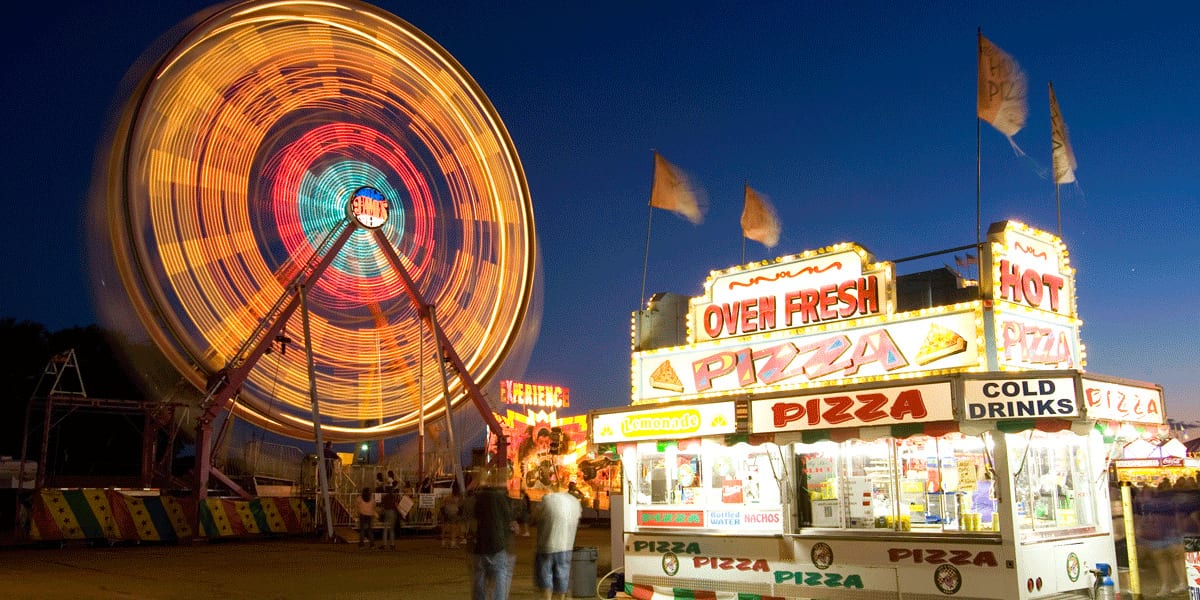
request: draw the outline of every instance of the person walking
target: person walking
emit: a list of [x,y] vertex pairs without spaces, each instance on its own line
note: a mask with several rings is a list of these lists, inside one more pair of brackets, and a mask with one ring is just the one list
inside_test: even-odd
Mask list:
[[363,547],[365,542],[369,542],[371,548],[374,548],[374,543],[372,526],[375,515],[375,506],[370,487],[364,487],[356,503],[358,518],[359,548]]
[[442,547],[449,547],[454,548],[458,547],[459,540],[463,537],[462,523],[463,519],[462,510],[462,499],[456,484],[450,495],[442,501],[441,510],[442,515],[441,536]]
[[513,533],[516,526],[513,520],[512,507],[500,476],[493,473],[483,473],[470,506],[470,515],[477,523],[476,533],[470,547],[470,566],[472,578],[472,600],[507,600],[515,561],[515,540]]
[[398,514],[398,497],[396,492],[389,488],[383,494],[381,505],[381,518],[382,532],[381,549],[395,549],[395,532]]
[[555,481],[549,493],[543,496],[534,517],[537,525],[537,542],[533,572],[534,584],[540,598],[546,600],[553,598],[565,599],[569,585],[570,566],[575,538],[582,511],[581,503],[576,496],[563,489],[560,482]]

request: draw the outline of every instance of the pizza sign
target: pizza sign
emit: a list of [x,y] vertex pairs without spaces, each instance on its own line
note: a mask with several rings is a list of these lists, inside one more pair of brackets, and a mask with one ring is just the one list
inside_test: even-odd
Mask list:
[[895,424],[953,420],[951,383],[942,383],[869,389],[827,394],[752,401],[751,406],[751,432],[777,432]]
[[960,369],[979,365],[982,349],[977,328],[977,311],[973,308],[960,311],[878,325],[850,327],[834,332],[817,332],[785,338],[758,336],[745,340],[721,340],[700,345],[665,348],[633,354],[633,401],[692,398],[731,393],[755,392],[839,380],[844,384],[856,379],[874,378],[938,369]]
[[1165,424],[1165,412],[1161,388],[1151,388],[1101,381],[1084,377],[1082,381],[1083,393],[1087,417],[1093,419],[1154,424]]

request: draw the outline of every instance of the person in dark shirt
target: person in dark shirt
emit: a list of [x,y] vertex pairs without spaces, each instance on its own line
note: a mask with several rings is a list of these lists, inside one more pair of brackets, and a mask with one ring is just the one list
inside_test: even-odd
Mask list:
[[471,516],[477,523],[476,533],[471,548],[470,564],[472,573],[472,600],[487,600],[489,596],[493,600],[507,600],[515,563],[514,540],[514,529],[516,525],[513,519],[512,505],[503,486],[504,482],[500,475],[493,473],[485,473],[480,476],[471,507]]

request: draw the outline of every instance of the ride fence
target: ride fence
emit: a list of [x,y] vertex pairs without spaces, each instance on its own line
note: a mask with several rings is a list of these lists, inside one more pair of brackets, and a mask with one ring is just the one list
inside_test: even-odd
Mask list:
[[110,542],[170,542],[198,537],[211,539],[265,535],[293,535],[308,534],[315,531],[312,501],[301,498],[257,498],[252,500],[208,498],[200,506],[200,531],[194,534],[189,516],[194,513],[194,499],[168,496],[132,494],[113,489],[88,488],[84,489],[41,489],[34,496],[26,533],[30,541],[106,540]]

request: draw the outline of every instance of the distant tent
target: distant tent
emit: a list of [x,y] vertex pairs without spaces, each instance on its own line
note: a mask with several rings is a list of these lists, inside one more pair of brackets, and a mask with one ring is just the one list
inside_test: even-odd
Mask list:
[[1183,444],[1189,454],[1193,454],[1200,453],[1200,437],[1189,440]]

